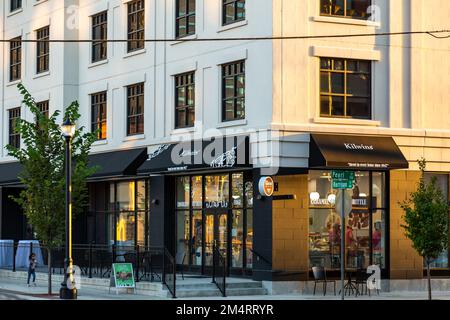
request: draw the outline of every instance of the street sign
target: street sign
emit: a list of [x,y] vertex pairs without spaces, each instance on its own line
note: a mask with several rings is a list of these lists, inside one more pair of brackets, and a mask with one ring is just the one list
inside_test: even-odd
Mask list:
[[332,188],[335,189],[351,189],[353,188],[353,184],[355,177],[355,172],[353,171],[333,170],[332,173]]

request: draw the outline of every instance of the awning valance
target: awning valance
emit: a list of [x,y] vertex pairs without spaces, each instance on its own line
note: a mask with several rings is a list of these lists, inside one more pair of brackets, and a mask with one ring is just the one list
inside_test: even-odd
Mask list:
[[20,173],[22,169],[22,165],[18,162],[10,162],[12,163],[8,163],[0,164],[0,186],[6,186],[19,185],[20,183],[18,176]]
[[376,136],[363,136],[341,135],[319,134],[311,134],[309,164],[309,168],[340,168],[370,170],[380,170],[403,169],[408,168],[408,162],[397,145],[392,137]]
[[205,170],[251,168],[249,153],[249,138],[246,136],[238,136],[236,137],[223,137],[200,140],[182,141],[177,143],[160,145],[149,155],[148,159],[138,170],[138,174],[143,175],[162,173],[169,173],[199,170]]

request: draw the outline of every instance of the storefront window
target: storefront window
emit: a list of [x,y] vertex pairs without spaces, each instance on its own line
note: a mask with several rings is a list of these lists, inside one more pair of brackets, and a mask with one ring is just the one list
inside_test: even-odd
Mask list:
[[244,225],[243,220],[244,218],[242,210],[233,210],[232,229],[231,233],[232,243],[232,267],[242,267],[243,263],[243,250],[244,240],[243,227]]
[[202,234],[202,228],[203,230],[202,221],[202,211],[194,211],[192,217],[192,249],[191,247],[192,253],[192,265],[197,266],[202,266],[202,241],[203,243]]
[[192,207],[197,209],[202,207],[202,196],[203,198],[202,191],[202,176],[195,176],[193,177],[192,178]]
[[233,208],[242,208],[244,204],[244,183],[243,174],[241,173],[236,173],[232,175],[232,204]]
[[177,253],[185,257],[184,262],[186,264],[188,263],[189,245],[190,234],[189,215],[189,211],[178,211],[177,214]]
[[247,232],[246,237],[246,267],[250,269],[252,268],[253,264],[253,250],[252,252],[253,246],[253,210],[248,209],[247,211],[246,228]]
[[176,201],[176,207],[179,208],[189,208],[190,190],[190,184],[189,177],[178,177],[177,180],[177,186],[176,190],[177,194]]
[[133,246],[135,239],[135,217],[134,212],[122,212],[118,214],[116,226],[116,236],[117,244],[125,246]]
[[[439,188],[442,192],[446,200],[448,201],[449,190],[448,189],[448,179],[449,179],[448,175],[440,174],[436,174],[426,173],[425,176],[425,180],[428,184],[434,178],[436,179],[436,183]],[[447,269],[449,268],[448,259],[448,250],[445,250],[440,256],[431,263],[430,267],[434,269]],[[424,266],[426,266],[426,261],[424,261]]]
[[247,181],[246,183],[245,181],[245,190],[246,206],[249,207],[253,207],[253,184],[251,181]]
[[129,182],[125,182],[117,183],[116,200],[119,210],[127,210],[131,211],[135,210],[135,183],[136,182],[133,181]]
[[214,209],[225,208],[229,208],[229,174],[223,175],[205,176],[205,207]]
[[[355,179],[351,195],[351,212],[345,216],[345,251],[346,267],[355,269],[366,268],[373,263],[385,267],[385,211],[384,204],[385,190],[385,173],[355,172]],[[309,250],[311,266],[323,266],[330,269],[338,269],[340,265],[342,220],[336,209],[335,202],[339,195],[338,190],[332,189],[331,171],[310,171],[309,176],[309,192],[310,198],[309,213],[310,217],[309,226]],[[372,188],[369,184],[372,179]],[[372,208],[369,207],[372,202]]]

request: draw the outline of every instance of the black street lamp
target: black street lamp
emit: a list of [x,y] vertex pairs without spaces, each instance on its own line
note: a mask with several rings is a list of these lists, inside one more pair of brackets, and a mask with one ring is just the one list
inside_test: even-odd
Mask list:
[[77,299],[77,291],[74,280],[73,273],[72,246],[72,218],[71,175],[71,165],[72,149],[71,142],[75,132],[75,125],[68,118],[61,126],[61,130],[66,142],[65,162],[66,178],[66,185],[65,222],[65,255],[64,276],[64,280],[61,284],[60,294],[60,298],[66,300]]

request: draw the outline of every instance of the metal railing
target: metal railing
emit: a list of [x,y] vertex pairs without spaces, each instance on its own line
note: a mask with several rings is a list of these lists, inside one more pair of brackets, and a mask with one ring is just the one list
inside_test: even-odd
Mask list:
[[[131,263],[134,269],[135,281],[157,281],[163,283],[175,299],[176,287],[176,263],[175,259],[165,247],[138,246],[120,245],[101,245],[92,243],[90,244],[73,244],[72,250],[73,263],[81,269],[81,275],[90,278],[109,278],[111,274],[112,263]],[[41,244],[26,243],[28,244],[14,242],[8,243],[0,242],[0,269],[5,269],[14,271],[27,269],[29,262],[29,256],[33,251],[37,257],[37,272],[47,272],[48,268],[47,261],[49,249]],[[51,270],[54,275],[56,273],[63,274],[64,270],[65,248],[62,246],[51,249]]]
[[222,294],[223,297],[226,297],[226,288],[227,266],[227,261],[226,256],[221,253],[219,248],[214,241],[213,248],[213,270],[212,279],[213,283],[215,283]]
[[172,298],[176,298],[176,261],[172,254],[166,249],[168,248],[164,248],[163,263],[164,266],[163,271],[162,283],[167,287],[172,296]]

